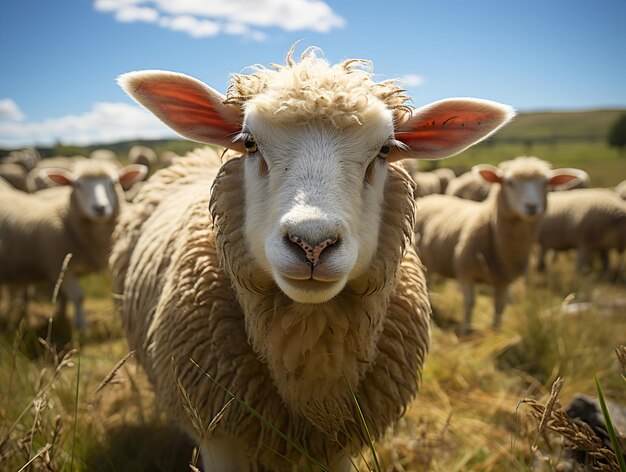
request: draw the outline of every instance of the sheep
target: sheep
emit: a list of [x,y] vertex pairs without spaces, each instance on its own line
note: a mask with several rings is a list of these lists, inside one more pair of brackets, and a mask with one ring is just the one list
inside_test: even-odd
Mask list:
[[484,179],[472,172],[466,172],[450,181],[445,191],[445,194],[464,199],[480,202],[484,201],[488,195],[491,187]]
[[432,194],[438,194],[443,193],[444,189],[447,184],[447,180],[449,176],[445,171],[451,172],[454,175],[452,170],[448,169],[437,169],[445,172],[427,171],[420,171],[416,161],[409,159],[404,159],[402,164],[412,177],[416,185],[415,197],[417,198]]
[[55,283],[60,273],[66,255],[71,253],[72,257],[60,287],[61,300],[56,316],[65,316],[65,304],[68,299],[74,304],[76,325],[80,330],[86,325],[82,303],[83,295],[76,276],[103,269],[106,265],[113,230],[122,200],[119,181],[141,179],[147,170],[139,166],[130,166],[119,171],[107,162],[87,161],[75,165],[71,173],[62,169],[49,168],[38,171],[58,185],[68,187],[43,190],[38,194],[28,194],[0,186],[0,284],[29,284],[41,282]]
[[180,157],[175,152],[171,151],[164,151],[160,156],[159,160],[160,164],[162,167],[166,167],[170,166],[175,158]]
[[90,159],[95,159],[109,161],[116,163],[120,161],[119,160],[117,153],[112,150],[104,148],[100,148],[92,151],[89,156]]
[[439,193],[445,194],[448,186],[450,182],[456,178],[456,176],[453,170],[448,168],[437,168],[431,172],[439,177],[440,183],[440,188],[441,192]]
[[[393,81],[373,83],[366,60],[348,60],[332,66],[309,49],[296,61],[291,50],[284,66],[258,67],[249,75],[233,74],[226,97],[198,80],[179,73],[159,71],[130,72],[118,80],[127,93],[181,135],[191,140],[230,148],[241,154],[222,163],[213,150],[196,151],[155,173],[121,215],[110,260],[117,300],[129,345],[148,374],[162,409],[201,445],[205,471],[311,470],[310,456],[327,465],[331,471],[347,471],[351,456],[367,443],[349,391],[356,394],[372,437],[377,438],[399,418],[415,393],[429,342],[429,305],[421,265],[411,245],[415,206],[411,177],[394,161],[406,157],[442,157],[457,153],[494,132],[513,116],[512,108],[484,100],[447,99],[414,111],[405,105],[406,97]],[[211,437],[192,429],[179,390],[187,393],[190,405],[206,425],[222,410],[222,414]],[[233,395],[253,408],[292,441],[287,442],[236,402],[223,406]]]
[[5,182],[11,185],[15,189],[25,192],[27,191],[27,173],[21,165],[11,162],[0,163],[0,177]]
[[159,160],[158,156],[154,150],[146,146],[135,145],[131,147],[128,154],[128,158],[131,163],[142,164],[146,166],[149,170],[149,172],[153,172],[157,168],[159,164]]
[[577,189],[566,192],[559,192],[548,195],[548,210],[539,227],[537,243],[540,247],[540,253],[538,257],[537,269],[541,271],[545,270],[545,255],[548,250],[560,251],[572,249],[577,249],[577,257],[576,270],[581,273],[591,266],[591,258],[594,253],[600,253],[603,273],[608,269],[610,249],[616,249],[620,254],[626,247],[626,203],[610,189],[593,188],[591,189]]
[[41,159],[41,156],[36,148],[25,148],[25,149],[12,151],[7,155],[0,158],[0,163],[8,163],[17,164],[23,167],[26,172],[30,171]]
[[461,326],[461,333],[471,332],[471,319],[474,302],[474,283],[484,283],[494,286],[494,309],[493,326],[498,329],[506,302],[507,290],[510,283],[524,273],[539,222],[546,209],[546,195],[549,188],[575,184],[579,174],[577,169],[551,170],[548,163],[535,157],[520,157],[503,162],[497,167],[485,164],[473,167],[472,172],[491,184],[488,198],[482,203],[446,195],[430,195],[419,200],[415,229],[417,235],[415,245],[427,271],[456,279],[461,286],[464,298],[464,320]]

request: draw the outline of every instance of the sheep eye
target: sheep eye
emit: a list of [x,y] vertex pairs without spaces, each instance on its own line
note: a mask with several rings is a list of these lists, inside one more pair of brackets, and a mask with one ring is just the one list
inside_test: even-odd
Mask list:
[[258,148],[256,141],[252,139],[249,138],[244,141],[244,146],[246,150],[247,153],[250,154],[255,152],[259,149]]
[[388,157],[390,150],[390,149],[389,145],[383,145],[380,150],[377,156],[383,159],[384,159]]

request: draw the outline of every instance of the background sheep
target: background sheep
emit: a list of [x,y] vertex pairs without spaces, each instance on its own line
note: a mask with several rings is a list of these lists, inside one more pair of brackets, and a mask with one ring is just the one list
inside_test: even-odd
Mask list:
[[427,269],[431,272],[458,279],[464,298],[464,320],[461,331],[468,332],[471,328],[471,318],[474,301],[474,283],[486,283],[494,287],[494,328],[499,326],[506,301],[508,285],[525,271],[531,247],[535,239],[536,228],[546,208],[546,194],[549,188],[574,183],[579,173],[576,169],[550,170],[549,164],[534,157],[520,157],[513,160],[502,162],[498,168],[485,164],[473,167],[473,173],[488,182],[492,187],[488,197],[484,202],[475,202],[446,195],[431,195],[419,200],[416,221],[416,247]]
[[27,172],[21,165],[10,162],[6,163],[0,163],[0,177],[5,182],[11,185],[15,189],[27,192]]
[[41,160],[41,156],[36,148],[26,148],[25,149],[12,151],[7,155],[0,158],[0,163],[10,163],[17,164],[23,167],[26,172],[30,171],[37,163],[37,162]]
[[545,255],[548,250],[560,251],[576,249],[578,253],[576,268],[580,272],[591,267],[593,255],[597,253],[601,257],[603,271],[608,270],[610,249],[622,253],[626,247],[626,203],[622,200],[611,189],[578,189],[567,192],[559,192],[548,195],[548,210],[539,227],[538,240],[540,251],[538,262],[538,270],[545,271]]
[[[231,159],[218,171],[219,160],[197,153],[155,173],[121,217],[111,261],[128,342],[149,375],[161,406],[204,446],[205,470],[245,471],[254,463],[267,470],[280,471],[308,465],[304,457],[237,404],[227,409],[209,440],[192,430],[179,396],[179,387],[188,391],[194,408],[207,424],[223,407],[226,399],[217,382],[258,411],[289,438],[334,470],[348,470],[348,455],[359,451],[366,441],[357,421],[348,386],[356,392],[372,435],[377,438],[399,417],[414,393],[428,343],[429,306],[420,264],[410,244],[415,210],[410,177],[391,161],[404,157],[441,157],[461,151],[510,120],[511,109],[491,102],[465,99],[443,100],[408,114],[403,93],[393,82],[373,83],[363,61],[351,60],[332,66],[308,51],[298,63],[289,54],[286,65],[273,70],[258,68],[252,75],[233,75],[226,98],[199,81],[183,75],[159,71],[136,72],[120,78],[125,90],[183,136],[248,152],[246,157]],[[190,356],[209,371],[214,383],[188,361]],[[449,147],[444,150],[437,141],[444,133]],[[394,135],[407,151],[399,151]]]
[[160,156],[159,160],[162,167],[167,167],[171,165],[176,157],[179,155],[172,151],[164,151]]
[[477,175],[472,172],[466,172],[450,181],[446,189],[445,194],[464,199],[480,202],[485,200],[489,193],[491,186],[479,175]]
[[105,268],[110,245],[112,232],[119,212],[121,189],[118,180],[132,180],[143,176],[145,169],[136,165],[119,170],[107,162],[87,161],[76,165],[71,173],[62,169],[45,169],[39,170],[58,185],[68,187],[43,190],[38,194],[28,194],[0,186],[0,284],[28,284],[42,282],[54,284],[59,276],[65,256],[71,252],[72,258],[60,288],[59,315],[64,315],[67,299],[74,304],[77,327],[84,328],[85,320],[82,305],[82,292],[76,276]]
[[89,157],[91,159],[96,159],[114,162],[119,162],[119,158],[117,154],[112,150],[103,148],[99,148],[92,151]]
[[136,164],[140,164],[146,166],[150,173],[155,171],[159,164],[159,160],[158,156],[155,151],[151,148],[146,146],[136,145],[130,148],[128,155],[129,162]]
[[447,168],[437,168],[432,171],[432,173],[438,176],[440,183],[440,193],[446,193],[447,188],[450,182],[456,178],[455,172],[451,169]]

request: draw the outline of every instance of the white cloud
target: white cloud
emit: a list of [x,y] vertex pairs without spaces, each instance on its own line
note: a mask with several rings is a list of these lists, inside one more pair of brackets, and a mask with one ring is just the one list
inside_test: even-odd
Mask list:
[[20,121],[24,119],[24,115],[15,102],[9,98],[4,99],[0,99],[0,121],[10,120],[11,121]]
[[16,122],[0,121],[0,146],[8,148],[35,145],[51,145],[58,141],[69,144],[84,145],[99,143],[107,143],[140,138],[153,139],[176,136],[173,132],[152,115],[138,106],[122,103],[101,102],[93,105],[91,110],[78,115],[68,115],[37,122]]
[[422,85],[424,82],[424,78],[418,75],[414,74],[405,74],[405,75],[398,77],[398,81],[405,86],[410,87],[416,87]]
[[180,15],[173,17],[164,17],[159,21],[159,25],[170,29],[174,31],[179,31],[184,32],[195,38],[216,36],[221,30],[219,23],[209,20],[201,20],[189,15]]
[[325,33],[334,28],[339,28],[345,26],[345,20],[334,12],[328,4],[321,0],[139,0],[95,0],[94,7],[97,11],[114,13],[117,20],[127,22],[138,21],[153,22],[163,27],[184,32],[194,37],[202,37],[213,36],[222,32],[233,35],[240,35],[257,41],[265,39],[268,35],[259,28],[280,28],[287,31],[310,30]]
[[115,11],[115,19],[121,22],[135,22],[140,21],[152,23],[157,21],[159,17],[158,11],[152,8],[131,6],[126,6]]

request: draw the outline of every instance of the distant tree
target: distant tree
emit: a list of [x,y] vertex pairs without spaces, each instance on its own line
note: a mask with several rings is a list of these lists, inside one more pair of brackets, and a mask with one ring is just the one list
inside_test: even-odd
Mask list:
[[608,137],[608,142],[609,146],[613,147],[617,147],[622,153],[626,147],[626,114],[622,114],[615,122],[610,129]]

